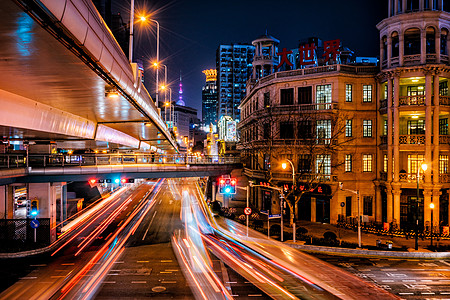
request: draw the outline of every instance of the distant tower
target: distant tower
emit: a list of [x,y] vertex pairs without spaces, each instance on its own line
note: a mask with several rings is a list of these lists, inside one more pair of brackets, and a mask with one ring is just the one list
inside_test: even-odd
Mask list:
[[180,75],[179,92],[179,99],[176,103],[176,104],[181,106],[185,106],[185,101],[184,103],[183,98],[182,81],[181,73],[180,71]]
[[267,34],[267,33],[252,41],[252,43],[255,48],[255,53],[253,63],[253,74],[252,79],[258,79],[264,77],[271,74],[275,72],[275,66],[277,66],[279,62],[278,55],[277,56],[278,50],[279,40]]

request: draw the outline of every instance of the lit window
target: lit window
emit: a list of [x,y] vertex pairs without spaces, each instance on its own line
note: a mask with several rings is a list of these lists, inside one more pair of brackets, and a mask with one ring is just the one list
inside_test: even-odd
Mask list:
[[372,137],[372,120],[363,120],[363,137]]
[[424,155],[420,154],[411,154],[413,155],[408,155],[408,173],[416,174],[419,166],[424,162]]
[[346,120],[345,135],[347,137],[352,137],[352,120],[350,119],[351,120]]
[[363,85],[363,102],[372,102],[372,85]]
[[326,84],[328,85],[318,85],[316,88],[316,103],[331,103],[332,101],[332,95],[331,84]]
[[317,120],[316,123],[316,140],[317,144],[330,144],[331,136],[331,120]]
[[388,171],[388,158],[386,154],[384,154],[383,161],[383,171],[387,173]]
[[317,155],[316,158],[316,172],[317,174],[326,175],[330,175],[331,173],[331,155]]
[[350,84],[346,84],[346,102],[352,102],[352,85]]
[[444,174],[448,173],[448,155],[439,155],[439,172],[440,174]]
[[363,172],[372,172],[372,154],[364,154],[363,157]]
[[352,172],[352,155],[350,154],[346,154],[345,157],[345,172]]

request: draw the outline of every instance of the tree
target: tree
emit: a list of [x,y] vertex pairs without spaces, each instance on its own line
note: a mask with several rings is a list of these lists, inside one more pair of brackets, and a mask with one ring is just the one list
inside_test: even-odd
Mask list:
[[[263,172],[266,181],[273,185],[278,185],[283,182],[293,182],[292,187],[287,189],[286,199],[290,212],[290,225],[293,225],[298,204],[305,194],[320,188],[320,184],[331,181],[332,177],[331,171],[345,162],[336,154],[354,138],[345,136],[348,116],[341,111],[336,110],[336,103],[315,103],[313,104],[268,106],[255,112],[253,117],[242,127],[241,138],[241,148],[243,152],[243,162]],[[287,163],[287,159],[291,160],[295,169],[295,176],[292,180],[292,173],[287,173],[280,170],[282,161]]]

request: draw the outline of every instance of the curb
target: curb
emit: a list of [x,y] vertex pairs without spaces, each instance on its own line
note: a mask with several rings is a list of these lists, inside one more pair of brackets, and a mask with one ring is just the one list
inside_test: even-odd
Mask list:
[[53,244],[46,247],[37,249],[19,252],[9,253],[0,253],[0,259],[23,258],[24,257],[26,257],[41,254],[45,253],[53,249],[56,246]]
[[343,256],[357,256],[376,257],[401,258],[416,258],[433,259],[437,259],[450,258],[450,252],[416,252],[394,251],[363,250],[361,249],[351,249],[335,247],[318,246],[310,245],[303,245],[291,243],[284,243],[293,248],[303,251],[314,253],[320,253],[332,255]]

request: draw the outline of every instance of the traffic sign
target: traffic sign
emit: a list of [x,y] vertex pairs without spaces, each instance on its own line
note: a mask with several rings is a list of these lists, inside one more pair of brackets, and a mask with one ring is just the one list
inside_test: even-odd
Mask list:
[[277,218],[281,218],[281,214],[276,214],[270,215],[269,213],[269,217],[268,215],[269,219]]
[[244,210],[244,214],[246,215],[250,215],[252,211],[250,207],[246,207]]
[[269,213],[269,211],[267,210],[260,210],[260,213],[268,215]]
[[39,221],[35,219],[33,220],[31,220],[30,224],[31,228],[34,228],[35,229],[39,227],[40,225]]
[[341,202],[340,205],[342,207],[344,207],[345,206],[345,202]]

